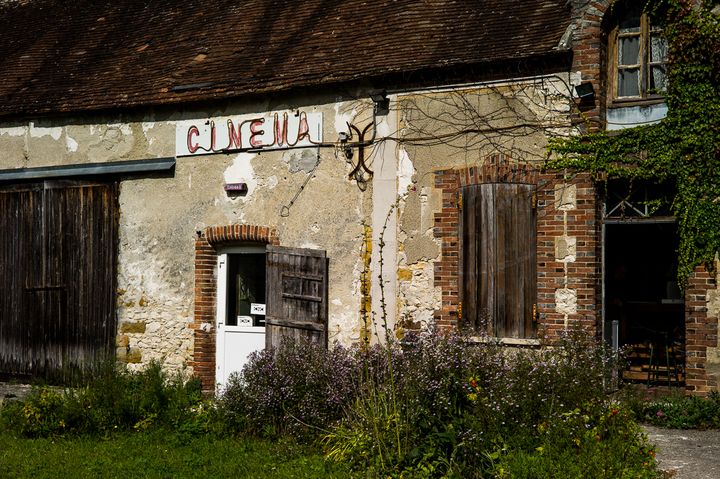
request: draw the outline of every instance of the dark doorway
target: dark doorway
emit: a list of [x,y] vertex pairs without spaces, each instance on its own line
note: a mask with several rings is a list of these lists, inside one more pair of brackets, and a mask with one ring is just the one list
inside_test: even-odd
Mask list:
[[677,281],[677,253],[678,243],[677,226],[674,221],[648,218],[629,220],[605,221],[604,265],[605,315],[606,335],[620,346],[628,348],[630,365],[625,375],[628,379],[679,386],[683,381],[684,347],[685,334],[684,303]]
[[100,360],[114,355],[116,325],[114,300],[118,213],[118,183],[98,183],[56,180],[37,183],[0,187],[0,376],[26,378],[42,377],[52,382],[62,382],[71,379]]

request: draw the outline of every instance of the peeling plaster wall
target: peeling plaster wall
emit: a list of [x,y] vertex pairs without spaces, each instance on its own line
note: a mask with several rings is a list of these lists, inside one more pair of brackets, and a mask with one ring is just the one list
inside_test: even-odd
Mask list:
[[[122,180],[119,199],[120,207],[117,294],[118,333],[117,338],[118,358],[137,368],[154,359],[162,360],[169,369],[181,370],[193,357],[193,331],[187,326],[193,321],[194,301],[194,241],[197,233],[206,227],[233,224],[253,224],[276,228],[282,246],[324,249],[330,259],[329,280],[329,340],[347,343],[359,340],[360,279],[364,225],[368,223],[372,202],[372,183],[362,192],[356,182],[347,179],[351,167],[343,154],[332,148],[309,148],[293,150],[178,157],[173,177]],[[172,112],[118,117],[95,116],[0,124],[0,169],[40,167],[59,165],[148,159],[175,156],[175,125],[177,121],[290,109],[288,104],[253,103],[232,103],[221,109]],[[347,121],[363,126],[372,119],[370,101],[348,101],[326,98],[293,98],[293,106],[309,111],[322,111],[325,141],[336,142],[339,131],[347,131]],[[228,197],[222,186],[227,182],[246,182],[249,190],[246,196]]]
[[[361,281],[365,228],[372,232],[371,301],[377,337],[384,316],[390,328],[414,328],[432,323],[434,312],[441,307],[441,290],[434,285],[434,269],[442,248],[433,233],[435,215],[442,209],[441,193],[434,188],[434,170],[482,164],[489,155],[501,153],[523,162],[539,162],[545,157],[546,134],[566,133],[567,92],[562,92],[568,78],[548,77],[520,84],[391,95],[391,114],[378,118],[377,142],[364,150],[367,165],[375,174],[360,183],[347,177],[360,156],[356,146],[348,159],[344,149],[328,147],[179,157],[173,177],[125,180],[121,182],[118,275],[118,356],[136,368],[160,358],[171,369],[181,369],[192,360],[194,295],[194,242],[197,232],[214,225],[245,224],[274,227],[282,246],[324,249],[330,259],[329,280],[329,341],[347,344],[361,340]],[[285,98],[280,102],[229,103],[220,108],[147,113],[128,116],[92,116],[0,124],[0,169],[136,160],[175,156],[175,125],[179,121],[299,109],[323,112],[324,142],[337,142],[339,132],[348,132],[348,121],[361,130],[373,120],[371,101],[317,95],[304,98]],[[246,196],[227,196],[223,183],[244,182],[249,187]],[[567,238],[557,246],[568,262],[572,257],[572,240]],[[452,134],[465,128],[478,130],[465,135]],[[381,258],[383,262],[382,289],[378,277]]]

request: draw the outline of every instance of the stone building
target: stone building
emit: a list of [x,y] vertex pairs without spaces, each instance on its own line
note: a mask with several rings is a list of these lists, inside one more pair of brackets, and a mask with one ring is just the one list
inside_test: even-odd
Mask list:
[[[615,207],[587,176],[542,170],[548,139],[592,128],[617,128],[660,119],[664,115],[661,88],[664,58],[657,50],[638,64],[616,58],[621,42],[663,48],[658,32],[630,8],[609,9],[607,1],[526,0],[332,1],[310,0],[297,5],[274,1],[121,0],[103,5],[90,1],[20,0],[0,2],[3,33],[0,109],[0,373],[17,377],[58,374],[110,354],[136,368],[158,359],[168,368],[193,372],[211,389],[241,367],[248,353],[287,335],[309,336],[318,342],[350,344],[426,327],[482,329],[511,346],[533,347],[575,325],[610,342],[657,342],[657,335],[637,332],[662,327],[669,345],[681,341],[688,363],[666,368],[666,376],[700,395],[716,387],[718,302],[715,278],[698,269],[683,300],[662,281],[615,316],[605,293],[619,283],[610,267],[636,275],[632,249],[659,231],[672,249],[673,219],[607,213]],[[662,324],[646,324],[647,312],[651,301]],[[627,27],[621,13],[638,16],[638,27]],[[639,268],[668,253],[659,248]],[[649,76],[635,71],[655,71],[652,93]],[[661,267],[672,270],[671,254]]]

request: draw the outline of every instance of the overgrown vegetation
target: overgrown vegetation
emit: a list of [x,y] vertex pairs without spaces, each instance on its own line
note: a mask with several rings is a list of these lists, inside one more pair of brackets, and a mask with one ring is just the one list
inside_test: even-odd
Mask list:
[[274,354],[259,353],[227,389],[221,401],[221,409],[245,420],[235,422],[242,430],[271,435],[290,433],[308,443],[320,441],[330,460],[347,465],[372,477],[517,477],[545,475],[560,477],[655,477],[653,453],[629,414],[619,404],[607,402],[604,385],[612,376],[615,361],[606,351],[578,334],[551,349],[528,349],[509,352],[490,340],[476,344],[460,336],[444,336],[428,333],[387,347],[351,350],[340,348],[326,351],[310,344],[286,344]]
[[680,241],[678,279],[683,285],[696,265],[705,263],[711,267],[716,253],[720,248],[720,14],[712,9],[718,6],[718,0],[695,1],[683,0],[649,0],[645,9],[664,24],[669,46],[668,90],[665,98],[668,108],[667,117],[657,124],[623,130],[610,134],[604,131],[581,136],[551,141],[550,148],[557,156],[546,164],[548,168],[591,173],[597,181],[616,177],[632,181],[647,180],[657,183],[672,183],[673,194],[667,200],[678,221]]
[[682,391],[649,398],[644,397],[641,391],[631,387],[622,389],[620,397],[622,401],[633,413],[638,421],[665,428],[684,429],[720,429],[720,393],[714,391],[706,398],[695,396],[685,396]]
[[36,388],[25,401],[9,403],[0,409],[0,423],[4,429],[14,431],[29,437],[42,437],[72,434],[101,434],[129,430],[140,431],[155,427],[169,427],[182,429],[192,427],[188,420],[198,421],[201,415],[190,415],[189,411],[198,411],[202,406],[200,383],[195,379],[185,380],[181,375],[169,376],[163,371],[159,363],[152,363],[141,372],[132,373],[112,363],[106,363],[97,369],[86,385],[64,389],[45,387]]
[[[194,477],[171,451],[192,447],[191,460],[210,471],[228,471],[215,456],[204,459],[198,452],[216,447],[253,453],[257,440],[270,442],[268,455],[257,459],[265,466],[282,449],[306,451],[309,477],[361,475],[373,477],[655,477],[653,451],[625,408],[607,400],[605,386],[612,378],[616,362],[606,351],[578,334],[551,348],[508,351],[489,339],[478,344],[463,337],[424,333],[384,347],[325,349],[312,344],[287,342],[275,352],[259,352],[215,401],[201,398],[198,382],[164,374],[157,363],[137,374],[113,367],[103,369],[86,387],[63,390],[40,388],[24,401],[4,405],[0,411],[1,425],[0,442],[6,470],[20,475],[26,465],[12,459],[11,435],[20,436],[27,448],[85,447],[85,442],[100,441],[101,459],[88,463],[82,454],[65,462],[95,469],[113,461],[119,446],[139,451],[127,459],[159,477],[166,475]],[[267,477],[292,477],[280,463]],[[323,465],[312,452],[323,452],[328,462]],[[229,467],[245,470],[233,457]]]

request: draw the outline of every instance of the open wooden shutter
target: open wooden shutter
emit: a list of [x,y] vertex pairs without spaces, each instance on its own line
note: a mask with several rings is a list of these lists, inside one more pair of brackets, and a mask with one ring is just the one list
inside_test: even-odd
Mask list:
[[536,303],[536,216],[533,200],[534,186],[528,184],[506,183],[489,183],[464,187],[462,193],[461,237],[462,245],[462,265],[460,279],[463,320],[466,326],[474,328],[487,328],[488,333],[497,337],[525,338],[534,336],[534,318]]
[[266,283],[266,348],[278,348],[283,338],[304,339],[327,346],[327,290],[328,262],[325,251],[269,246],[267,250]]

